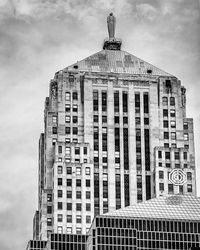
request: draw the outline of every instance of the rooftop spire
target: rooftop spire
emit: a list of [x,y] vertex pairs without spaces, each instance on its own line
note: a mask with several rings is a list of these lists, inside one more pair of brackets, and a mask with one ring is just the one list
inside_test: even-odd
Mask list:
[[114,15],[112,14],[114,13],[110,13],[108,17],[107,18],[107,22],[109,38],[106,38],[104,41],[103,49],[110,50],[120,50],[121,46],[121,39],[115,38],[115,33],[116,19]]

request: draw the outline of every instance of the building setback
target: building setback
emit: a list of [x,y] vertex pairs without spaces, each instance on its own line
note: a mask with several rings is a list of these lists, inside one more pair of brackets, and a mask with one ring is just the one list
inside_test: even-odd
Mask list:
[[[45,101],[44,124],[44,133],[40,135],[39,146],[38,210],[35,214],[33,240],[47,241],[49,234],[70,234],[75,235],[87,233],[94,217],[108,212],[111,213],[117,209],[122,209],[153,198],[173,194],[196,194],[193,120],[186,117],[186,91],[178,78],[166,72],[121,49],[121,40],[115,37],[115,19],[111,13],[108,19],[109,38],[104,41],[103,50],[57,72],[50,83],[49,94]],[[174,185],[170,178],[170,173],[174,169],[184,174],[185,178],[180,185]]]

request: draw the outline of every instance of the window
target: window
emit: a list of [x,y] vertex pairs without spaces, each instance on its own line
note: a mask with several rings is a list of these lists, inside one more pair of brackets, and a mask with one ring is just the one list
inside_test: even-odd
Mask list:
[[81,169],[82,168],[78,167],[76,169],[76,175],[81,175]]
[[70,187],[72,186],[72,179],[67,179],[67,186]]
[[169,163],[167,163],[165,164],[166,168],[171,168],[171,164]]
[[107,163],[107,157],[103,157],[102,161],[103,163]]
[[115,91],[117,92],[114,92],[114,112],[119,112],[119,91]]
[[67,207],[66,207],[68,211],[71,211],[72,209],[72,203],[67,203]]
[[78,123],[78,116],[73,116],[73,123]]
[[94,123],[98,123],[98,119],[99,121],[98,116],[99,115],[94,115],[93,117],[93,121]]
[[169,143],[164,143],[164,148],[169,148]]
[[188,133],[184,133],[184,139],[185,141],[189,140],[189,136]]
[[67,174],[71,175],[72,173],[72,168],[71,167],[67,167],[66,171],[67,169]]
[[61,154],[62,152],[62,146],[58,146],[58,153]]
[[72,227],[67,227],[66,233],[68,234],[72,234]]
[[57,204],[58,210],[62,210],[62,202],[58,202]]
[[82,148],[84,149],[84,155],[87,155],[87,147]]
[[159,179],[164,179],[164,172],[163,171],[159,171]]
[[179,152],[174,152],[174,159],[176,160],[180,160],[180,156]]
[[160,158],[161,160],[162,156],[162,151],[158,151],[158,158]]
[[187,160],[187,152],[183,152],[183,156],[184,160]]
[[52,134],[57,134],[57,127],[52,127]]
[[123,124],[128,124],[128,117],[123,117]]
[[170,109],[170,115],[171,117],[175,117],[175,110],[174,109]]
[[63,218],[63,215],[62,214],[58,214],[57,216],[57,220],[58,222],[62,222]]
[[82,229],[78,227],[76,229],[76,234],[81,234],[82,233]]
[[87,163],[87,159],[84,159],[84,163]]
[[86,180],[86,187],[90,187],[90,180]]
[[53,123],[57,123],[57,116],[52,116],[52,121]]
[[192,184],[187,184],[187,192],[192,192]]
[[93,111],[98,111],[98,91],[94,91],[93,94]]
[[81,199],[81,191],[76,191],[76,199]]
[[70,112],[70,107],[71,109],[70,104],[66,104],[65,107],[65,112]]
[[175,121],[171,121],[170,124],[171,124],[171,128],[176,128],[176,122]]
[[159,189],[160,191],[164,191],[164,183],[159,183]]
[[177,147],[176,143],[172,143],[171,146],[172,148],[176,148]]
[[52,140],[52,144],[54,147],[57,141],[57,139],[53,138]]
[[175,106],[175,97],[170,97],[170,106]]
[[169,194],[173,194],[174,190],[173,184],[168,184],[168,192]]
[[70,92],[66,92],[65,95],[65,99],[66,101],[70,101]]
[[168,104],[168,98],[167,97],[163,97],[162,100],[163,106],[167,106]]
[[70,138],[65,138],[65,143],[67,143],[65,144],[70,143]]
[[91,211],[91,204],[90,203],[86,203],[86,211]]
[[163,121],[163,126],[164,128],[168,128],[169,126],[169,122],[166,120]]
[[115,116],[114,119],[115,124],[119,124],[119,116]]
[[72,215],[67,215],[67,221],[68,223],[72,223]]
[[159,167],[162,167],[162,162],[159,162]]
[[65,121],[66,123],[70,123],[70,118],[72,117],[68,116],[65,116]]
[[62,226],[58,226],[57,228],[57,232],[58,234],[62,234],[63,232],[63,227]]
[[184,130],[188,130],[188,122],[184,122],[183,127]]
[[166,160],[170,160],[170,152],[165,152],[165,158]]
[[48,214],[52,214],[52,206],[47,206],[47,212]]
[[164,139],[169,139],[169,133],[168,132],[164,132]]
[[72,197],[72,191],[68,190],[67,191],[67,198],[71,199]]
[[78,133],[78,128],[77,127],[73,127],[73,135],[77,135]]
[[176,132],[171,132],[171,138],[172,140],[176,140]]
[[82,204],[80,203],[76,203],[76,211],[81,211],[82,209]]
[[107,93],[106,92],[102,92],[102,110],[103,112],[107,111]]
[[80,153],[80,148],[79,147],[75,147],[75,155],[79,155]]
[[73,100],[78,100],[78,93],[77,92],[73,92]]
[[144,118],[144,125],[149,125],[149,118]]
[[58,162],[62,162],[62,157],[59,157],[58,160]]
[[74,143],[78,143],[78,139],[77,138],[73,138],[72,142]]
[[76,223],[81,223],[82,221],[82,216],[80,215],[76,215]]
[[107,123],[107,116],[102,116],[102,123]]
[[123,112],[126,112],[124,113],[128,112],[128,93],[124,92],[123,93],[122,99],[123,103]]
[[70,134],[70,127],[65,127],[65,134]]
[[163,117],[168,117],[168,110],[167,109],[163,109]]
[[47,201],[50,202],[52,201],[52,194],[47,194]]
[[52,226],[52,219],[51,218],[47,218],[47,226]]
[[74,104],[73,107],[73,112],[78,112],[78,105]]
[[187,180],[192,180],[192,173],[191,172],[187,172]]
[[65,154],[68,155],[71,153],[71,148],[69,147],[65,147]]
[[63,169],[62,166],[58,166],[57,172],[58,174],[62,174],[63,173]]
[[81,181],[82,180],[78,179],[76,181],[76,187],[81,187]]
[[58,198],[62,198],[63,194],[62,190],[58,190],[57,193]]
[[86,216],[86,223],[91,223],[91,216]]
[[57,180],[58,182],[58,186],[61,186],[62,184],[62,178],[58,178]]
[[90,191],[86,191],[86,199],[90,199],[91,196]]

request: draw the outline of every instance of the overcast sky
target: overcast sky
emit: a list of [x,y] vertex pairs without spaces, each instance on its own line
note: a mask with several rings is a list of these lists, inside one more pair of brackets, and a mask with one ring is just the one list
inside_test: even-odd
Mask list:
[[107,35],[106,17],[112,10],[117,18],[116,36],[122,38],[123,44],[122,49],[131,53],[178,77],[187,89],[187,117],[194,117],[197,168],[199,167],[200,159],[198,153],[200,149],[199,141],[200,105],[200,76],[199,72],[200,58],[200,12],[198,0],[99,0],[0,0],[0,98],[1,130],[0,149],[1,155],[0,164],[0,250],[25,250],[27,242],[32,236],[32,219],[34,212],[37,208],[37,179],[38,157],[38,143],[39,135],[43,130],[43,119],[44,101],[48,93],[49,82],[55,72],[102,49],[103,40]]

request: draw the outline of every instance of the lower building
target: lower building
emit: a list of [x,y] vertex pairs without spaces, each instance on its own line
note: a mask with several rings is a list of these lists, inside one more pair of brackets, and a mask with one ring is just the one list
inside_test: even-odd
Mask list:
[[92,225],[87,235],[57,234],[51,234],[46,242],[38,244],[39,241],[30,241],[26,250],[156,250],[164,249],[167,250],[200,250],[200,199],[191,195],[169,195],[156,198],[105,214],[97,216],[93,221]]

